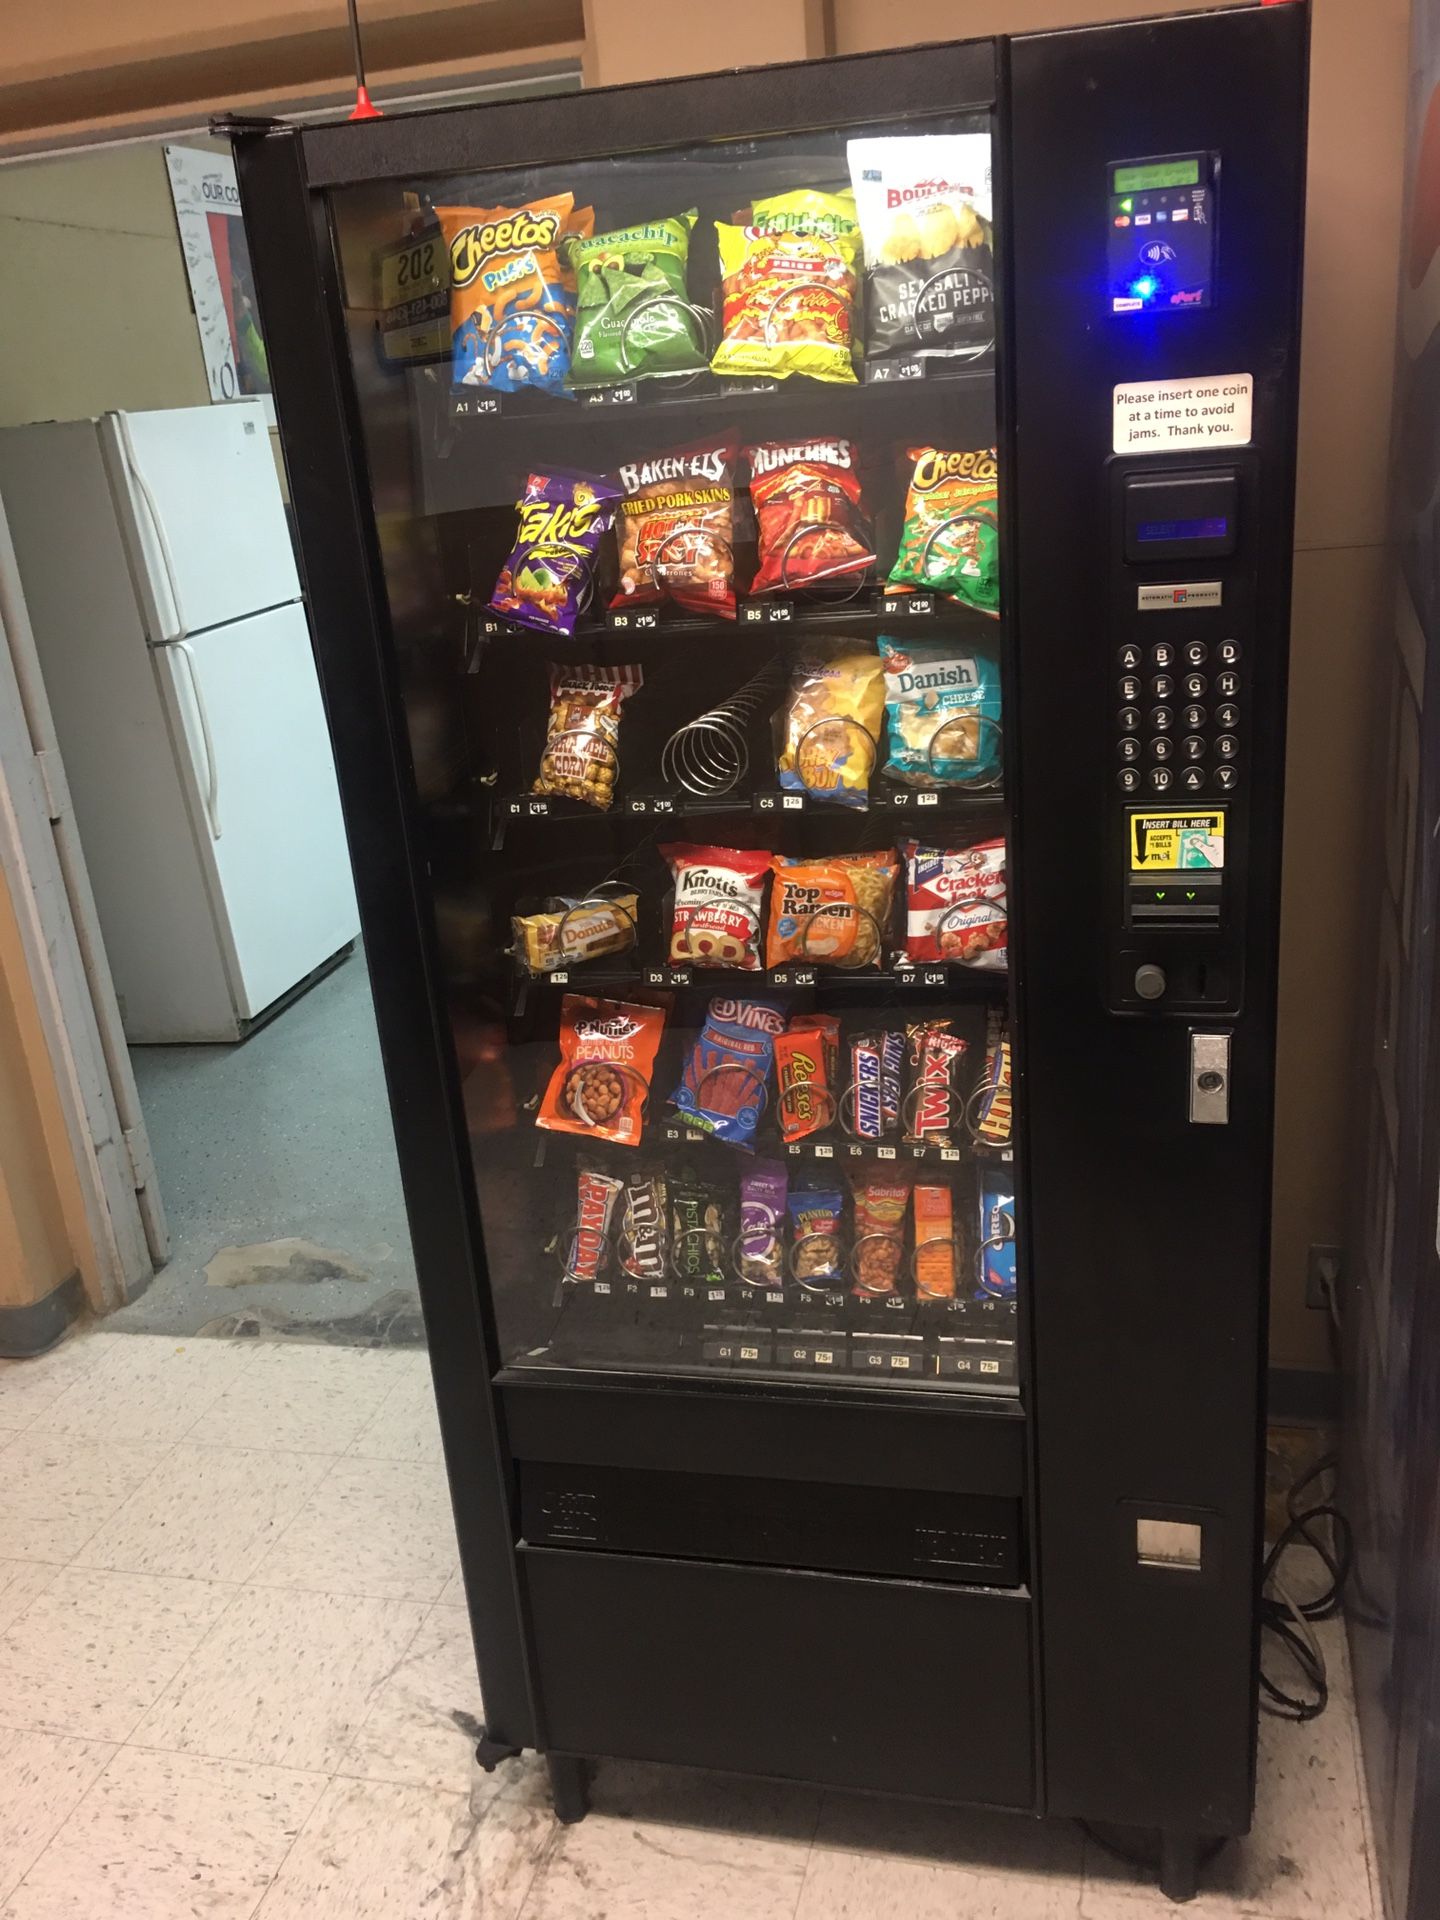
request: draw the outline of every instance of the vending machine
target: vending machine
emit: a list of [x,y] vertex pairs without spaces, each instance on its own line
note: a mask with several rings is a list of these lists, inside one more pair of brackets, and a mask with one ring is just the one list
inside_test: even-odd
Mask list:
[[320,126],[230,122],[353,853],[487,1713],[482,1762],[525,1748],[546,1754],[561,1819],[581,1816],[589,1763],[613,1755],[1148,1829],[1167,1890],[1190,1892],[1205,1839],[1243,1832],[1252,1814],[1272,1077],[1306,98],[1306,11],[1278,4]]

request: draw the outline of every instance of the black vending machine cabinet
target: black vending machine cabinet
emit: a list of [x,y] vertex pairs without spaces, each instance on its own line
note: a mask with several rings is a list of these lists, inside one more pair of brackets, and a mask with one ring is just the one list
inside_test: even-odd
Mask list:
[[1252,1811],[1272,1071],[1306,95],[1306,11],[1276,4],[322,126],[236,125],[243,200],[357,878],[488,1718],[484,1751],[543,1750],[565,1818],[582,1811],[584,1763],[614,1755],[1156,1829],[1171,1889],[1184,1892],[1201,1838],[1244,1832]]

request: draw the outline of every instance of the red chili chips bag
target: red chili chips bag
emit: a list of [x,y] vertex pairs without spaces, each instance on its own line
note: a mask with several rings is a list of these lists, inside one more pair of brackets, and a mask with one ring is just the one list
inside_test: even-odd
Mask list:
[[863,574],[876,559],[862,507],[856,450],[851,441],[842,438],[826,441],[757,444],[746,450],[751,469],[750,493],[757,513],[760,565],[750,589],[752,594],[796,591],[823,581]]

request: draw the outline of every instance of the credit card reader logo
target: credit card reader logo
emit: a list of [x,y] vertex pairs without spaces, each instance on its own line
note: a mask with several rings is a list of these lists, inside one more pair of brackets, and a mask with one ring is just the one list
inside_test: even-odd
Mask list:
[[1108,310],[1115,315],[1175,312],[1211,306],[1214,298],[1218,158],[1213,153],[1201,152],[1114,162],[1108,166],[1107,283]]

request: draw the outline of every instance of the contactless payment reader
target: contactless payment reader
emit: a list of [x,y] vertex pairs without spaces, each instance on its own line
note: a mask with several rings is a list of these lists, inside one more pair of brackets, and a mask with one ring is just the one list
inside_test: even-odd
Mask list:
[[1217,163],[1215,155],[1205,152],[1109,163],[1109,221],[1107,249],[1110,312],[1116,314],[1171,312],[1211,306],[1213,294]]

